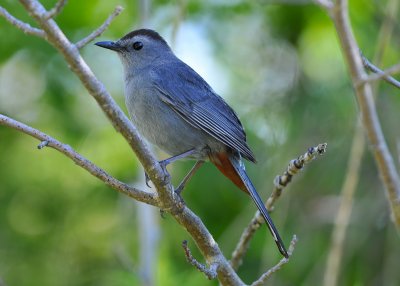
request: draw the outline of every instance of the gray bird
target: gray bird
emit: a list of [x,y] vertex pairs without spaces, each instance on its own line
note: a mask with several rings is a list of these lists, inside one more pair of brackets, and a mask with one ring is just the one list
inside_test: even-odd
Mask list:
[[165,170],[166,165],[183,158],[190,158],[197,161],[175,191],[179,194],[192,176],[205,161],[210,161],[228,178],[242,190],[250,195],[265,220],[282,256],[289,257],[277,230],[274,225],[264,204],[246,173],[241,157],[255,163],[256,160],[246,141],[246,134],[238,117],[231,107],[218,95],[212,89],[205,80],[190,67],[175,56],[165,40],[155,31],[147,29],[139,29],[129,33],[116,42],[110,41],[97,42],[96,45],[117,52],[124,67],[126,105],[133,123],[141,134],[150,142],[172,156],[160,162]]

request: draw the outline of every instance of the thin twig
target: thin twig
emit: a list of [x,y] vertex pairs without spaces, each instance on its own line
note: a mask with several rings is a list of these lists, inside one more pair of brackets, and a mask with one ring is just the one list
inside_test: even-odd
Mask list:
[[112,188],[137,200],[152,205],[157,205],[157,196],[154,194],[142,191],[132,187],[116,179],[87,159],[78,153],[69,146],[59,141],[40,131],[4,115],[0,114],[0,125],[7,126],[33,137],[41,141],[38,147],[40,149],[45,146],[50,147],[60,152],[72,160],[78,165],[99,179]]
[[[266,206],[267,210],[271,211],[276,201],[280,196],[282,192],[284,187],[286,187],[291,180],[294,174],[298,173],[304,166],[306,164],[317,158],[318,155],[323,155],[326,151],[327,143],[323,143],[318,145],[314,147],[309,148],[307,152],[294,160],[290,161],[289,165],[283,175],[275,177],[274,182],[274,188],[270,196],[266,202]],[[249,224],[244,230],[235,249],[232,254],[230,262],[233,267],[236,271],[242,262],[242,259],[248,248],[250,242],[255,232],[259,229],[263,222],[262,215],[257,211],[255,215],[252,219]]]
[[393,66],[385,70],[382,70],[377,67],[370,62],[363,54],[361,54],[362,60],[364,67],[371,71],[371,72],[375,73],[375,75],[371,75],[361,81],[364,83],[367,82],[373,82],[382,79],[387,82],[398,88],[400,88],[400,82],[391,76],[389,75],[400,72],[400,63]]
[[117,6],[114,10],[112,14],[110,14],[103,24],[101,26],[86,37],[76,43],[75,46],[79,49],[83,48],[86,45],[93,40],[101,35],[108,27],[114,19],[116,17],[123,11],[123,7],[121,6]]
[[268,199],[266,203],[270,210],[278,197],[281,195],[283,188],[287,186],[288,183],[290,183],[293,176],[303,169],[304,165],[308,163],[317,158],[317,156],[322,155],[326,152],[327,143],[323,143],[313,147],[309,148],[307,152],[296,159],[291,161],[290,162],[287,168],[283,175],[275,177],[274,182],[275,187],[271,195]]
[[67,2],[67,0],[59,0],[53,8],[51,9],[46,13],[45,13],[43,17],[47,20],[47,19],[54,18],[61,13],[63,9]]
[[16,18],[12,15],[4,8],[0,6],[0,15],[4,18],[11,24],[24,32],[24,33],[37,36],[41,38],[45,38],[46,36],[44,31],[40,29],[33,27],[29,24],[22,21]]
[[185,239],[182,243],[182,246],[185,252],[185,255],[187,259],[187,261],[201,272],[204,273],[209,280],[215,279],[217,276],[217,264],[211,264],[209,268],[199,262],[193,257]]
[[264,285],[267,280],[276,272],[282,268],[282,266],[288,263],[293,253],[296,244],[298,240],[296,236],[297,235],[294,235],[289,246],[288,251],[289,258],[283,258],[274,266],[266,272],[262,274],[260,278],[250,285],[253,286],[257,286]]

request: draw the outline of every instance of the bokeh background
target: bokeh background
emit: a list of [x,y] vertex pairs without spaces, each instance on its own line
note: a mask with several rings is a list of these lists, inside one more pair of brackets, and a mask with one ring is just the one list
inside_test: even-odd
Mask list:
[[[284,171],[289,161],[319,143],[328,142],[328,153],[307,166],[291,183],[277,203],[272,216],[286,243],[296,234],[299,240],[291,261],[269,281],[269,285],[322,285],[333,225],[340,200],[340,192],[347,170],[347,163],[358,116],[357,105],[331,20],[321,8],[308,1],[242,1],[238,0],[122,1],[70,1],[56,21],[72,41],[77,41],[99,26],[118,4],[126,8],[100,39],[116,40],[134,28],[147,27],[155,29],[170,43],[177,55],[199,72],[236,110],[246,128],[249,143],[256,155],[259,164],[247,164],[247,169],[262,197],[266,198],[272,190],[274,177]],[[168,215],[162,218],[157,209],[140,204],[110,189],[59,153],[48,148],[39,151],[36,147],[39,142],[10,128],[0,127],[0,281],[0,285],[216,285],[187,263],[180,243],[187,238],[195,256],[203,261],[190,236]],[[143,170],[123,138],[116,132],[59,54],[41,39],[26,35],[0,18],[0,112],[35,127],[69,145],[122,181],[143,188]],[[389,209],[373,158],[368,150],[363,157],[337,285],[400,285],[399,258],[399,237],[390,219]],[[254,214],[255,208],[250,199],[219,173],[214,166],[207,164],[198,172],[183,194],[186,202],[202,219],[229,259],[243,229]],[[379,31],[387,16],[387,1],[352,0],[350,4],[350,14],[355,35],[364,54],[373,59],[380,45]],[[116,55],[89,43],[81,52],[85,60],[124,110],[122,67]],[[254,237],[239,273],[248,284],[281,259],[271,237],[264,226]],[[382,82],[377,89],[377,106],[388,144],[398,167],[399,163],[399,90]],[[395,17],[389,21],[393,28],[391,40],[383,43],[381,67],[387,67],[399,61],[400,27]],[[18,1],[2,0],[0,4],[20,19],[34,24]],[[169,169],[176,185],[193,163],[181,161]],[[45,7],[51,8],[55,1],[45,0]],[[154,149],[160,158],[167,156]]]

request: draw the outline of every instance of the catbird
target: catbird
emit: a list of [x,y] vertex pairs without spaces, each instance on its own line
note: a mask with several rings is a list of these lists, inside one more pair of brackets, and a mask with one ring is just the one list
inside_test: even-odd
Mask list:
[[179,194],[187,182],[205,161],[210,161],[228,178],[242,190],[250,195],[264,219],[282,255],[288,257],[287,252],[276,228],[273,223],[265,206],[248,176],[241,158],[245,158],[255,164],[256,160],[246,141],[246,134],[238,117],[231,107],[218,95],[214,91],[205,80],[190,67],[175,56],[168,44],[157,32],[149,29],[139,29],[129,33],[117,41],[107,41],[97,42],[96,45],[117,52],[123,64],[125,80],[125,98],[128,111],[132,121],[140,133],[149,141],[173,157],[160,162],[165,171],[166,165],[183,158],[195,159],[196,163],[175,191]]

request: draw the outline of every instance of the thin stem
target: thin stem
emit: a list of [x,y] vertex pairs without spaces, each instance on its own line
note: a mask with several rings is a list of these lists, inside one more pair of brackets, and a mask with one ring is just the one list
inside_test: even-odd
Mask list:
[[43,30],[30,26],[30,24],[24,22],[16,18],[12,15],[4,8],[0,6],[0,15],[4,18],[11,24],[24,32],[24,33],[37,36],[41,38],[45,38],[45,34]]
[[217,276],[217,264],[213,264],[209,267],[206,266],[197,261],[193,256],[187,244],[186,240],[182,242],[182,246],[185,252],[185,256],[186,256],[188,262],[191,264],[201,272],[205,274],[209,280],[215,279]]
[[123,11],[123,7],[119,6],[117,6],[113,12],[113,13],[109,15],[109,16],[101,26],[86,37],[76,43],[75,46],[79,49],[83,48],[86,45],[102,34],[108,27],[115,18],[116,17]]
[[393,66],[392,67],[385,70],[381,70],[376,66],[371,63],[366,57],[362,55],[362,58],[364,66],[375,74],[376,75],[371,75],[366,78],[362,81],[363,83],[368,82],[373,82],[382,79],[387,82],[398,88],[400,88],[400,82],[395,79],[391,76],[390,75],[394,73],[396,73],[400,71],[400,63]]
[[67,0],[59,0],[54,7],[45,14],[44,15],[44,19],[48,19],[56,17],[57,15],[61,13],[63,9],[67,2]]
[[42,142],[38,145],[38,149],[42,149],[45,146],[52,148],[60,152],[73,161],[79,166],[102,181],[108,186],[137,200],[155,206],[158,204],[156,195],[133,188],[126,184],[116,179],[84,157],[71,148],[70,146],[63,143],[40,131],[20,122],[10,118],[4,115],[0,114],[0,125],[7,126],[40,140]]

